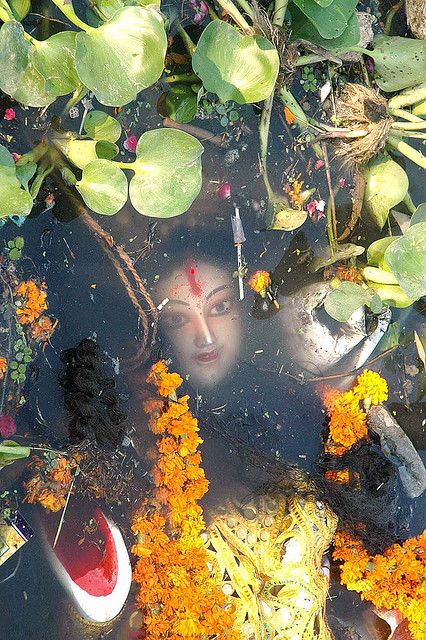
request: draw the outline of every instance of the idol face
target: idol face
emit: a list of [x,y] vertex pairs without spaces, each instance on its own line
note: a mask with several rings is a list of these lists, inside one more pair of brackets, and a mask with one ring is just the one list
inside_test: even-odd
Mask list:
[[158,303],[168,299],[160,315],[161,326],[173,348],[179,364],[181,375],[189,375],[190,382],[199,387],[211,387],[219,383],[229,374],[237,359],[241,340],[241,322],[237,305],[236,287],[229,273],[224,269],[209,263],[196,261],[188,261],[181,267],[175,269],[170,276],[160,281],[157,287]]

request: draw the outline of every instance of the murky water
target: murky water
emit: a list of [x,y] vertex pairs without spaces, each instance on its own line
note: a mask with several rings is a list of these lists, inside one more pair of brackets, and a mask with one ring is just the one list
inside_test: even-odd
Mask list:
[[[314,353],[299,358],[291,345],[303,328],[296,315],[285,312],[288,297],[316,279],[307,272],[305,256],[310,249],[317,255],[326,243],[325,220],[308,220],[299,232],[285,233],[265,230],[266,198],[259,169],[257,131],[258,113],[250,107],[239,107],[240,121],[227,129],[226,147],[204,142],[202,193],[187,214],[165,222],[146,220],[128,205],[114,218],[93,217],[124,248],[160,310],[158,339],[151,354],[171,360],[170,369],[182,373],[194,413],[200,417],[204,466],[211,485],[206,505],[212,507],[237,491],[256,492],[275,461],[291,462],[313,473],[321,450],[324,413],[318,392],[321,377],[334,370],[318,366]],[[142,326],[114,265],[84,221],[75,201],[53,181],[49,184],[57,199],[52,210],[32,214],[19,231],[25,239],[26,275],[37,275],[48,283],[49,314],[60,321],[49,346],[39,355],[26,389],[27,403],[16,418],[18,433],[59,448],[66,443],[67,418],[57,377],[62,368],[59,354],[88,336],[95,337],[116,373],[121,407],[127,412],[131,438],[136,448],[129,454],[139,461],[135,482],[146,491],[147,452],[151,443],[138,393],[143,384]],[[36,508],[25,505],[19,507],[35,531],[34,537],[0,571],[0,637],[9,640],[46,640],[88,638],[128,638],[122,621],[109,630],[82,628],[68,610],[66,595],[50,568],[43,539],[45,525]],[[371,367],[381,372],[390,386],[389,405],[426,461],[425,416],[421,366],[412,344],[374,361]],[[315,170],[311,151],[294,146],[280,106],[273,113],[270,152],[270,178],[278,192],[290,178],[300,175],[306,186],[316,186],[318,197],[328,199],[324,173]],[[260,268],[280,275],[280,311],[255,305],[245,279],[243,301],[239,298],[231,220],[235,204],[239,207],[246,237],[243,251],[249,274]],[[333,582],[328,608],[332,627],[338,632],[338,619],[357,629],[363,639],[380,637],[380,623],[373,623],[367,606]],[[119,116],[126,132],[137,136],[162,122],[155,109],[162,87],[145,92],[140,103],[124,108]],[[27,141],[20,135],[26,118],[30,124],[24,135],[35,141],[41,136],[44,123],[34,121],[32,110],[17,109],[18,119],[7,128],[16,152],[27,151]],[[410,312],[393,310],[392,322],[399,322],[403,335],[424,325],[425,306],[420,300]],[[66,520],[77,538],[90,515],[87,505],[71,504]],[[414,536],[424,529],[426,497],[408,504],[412,514],[408,531]],[[130,545],[132,541],[130,530],[131,504],[112,507],[112,516]],[[407,164],[414,203],[425,201],[425,187],[419,169]],[[16,465],[0,472],[4,488],[21,488],[20,474],[25,465]],[[346,181],[337,206],[344,219],[349,207],[351,178],[342,174]],[[320,113],[313,93],[305,94],[298,78],[294,85],[311,113]],[[218,119],[195,121],[196,125],[221,136],[225,132]],[[2,244],[19,233],[10,222],[0,231]],[[367,245],[374,239],[370,230],[361,228],[356,243]],[[225,181],[231,185],[231,199],[222,201],[217,191]],[[351,358],[339,362],[338,373],[352,371]],[[327,69],[315,71],[317,87],[321,87],[327,76]],[[79,127],[82,109],[77,120],[65,119],[64,126]],[[50,528],[55,528],[59,515],[51,516]],[[302,376],[301,359],[305,370],[312,360],[313,367]],[[338,384],[343,378],[334,378],[330,384]],[[111,506],[101,504],[106,514]],[[16,566],[16,575],[6,580]]]

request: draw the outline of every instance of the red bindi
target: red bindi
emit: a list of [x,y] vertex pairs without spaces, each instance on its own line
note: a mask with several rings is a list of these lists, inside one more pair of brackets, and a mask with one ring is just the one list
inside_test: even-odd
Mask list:
[[196,268],[193,263],[187,262],[184,268],[184,272],[191,291],[193,295],[199,297],[202,293],[201,282],[196,280]]

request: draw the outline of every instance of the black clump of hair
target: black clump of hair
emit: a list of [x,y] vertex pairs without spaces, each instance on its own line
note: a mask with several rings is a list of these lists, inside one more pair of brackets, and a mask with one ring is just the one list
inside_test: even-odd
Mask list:
[[64,391],[64,406],[72,417],[69,427],[70,439],[73,444],[78,443],[87,438],[96,440],[97,445],[117,447],[122,441],[126,430],[124,423],[127,416],[118,408],[118,399],[114,379],[106,374],[99,346],[93,339],[83,339],[77,346],[66,350],[61,353],[61,360],[67,365],[58,377],[59,382]]

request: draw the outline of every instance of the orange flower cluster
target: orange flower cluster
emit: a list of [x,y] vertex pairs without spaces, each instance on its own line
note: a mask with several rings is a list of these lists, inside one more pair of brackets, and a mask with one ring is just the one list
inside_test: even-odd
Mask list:
[[16,288],[15,293],[18,300],[18,307],[16,312],[19,322],[23,325],[32,323],[38,318],[39,318],[42,312],[47,309],[46,298],[47,296],[45,283],[42,283],[39,288],[34,281],[30,280],[21,282]]
[[208,489],[208,482],[200,465],[202,457],[197,447],[202,441],[198,434],[198,425],[188,408],[188,396],[177,397],[176,390],[182,382],[182,378],[176,374],[169,374],[165,363],[161,361],[152,367],[147,379],[156,385],[158,394],[165,398],[168,391],[166,400],[148,400],[143,407],[150,415],[150,429],[161,436],[157,442],[159,457],[153,469],[153,476],[156,487],[153,501],[146,501],[141,512],[135,516],[132,527],[138,541],[131,549],[138,558],[134,572],[134,579],[141,587],[136,600],[144,615],[144,637],[148,640],[205,640],[214,637],[218,640],[241,640],[234,630],[233,608],[226,606],[225,596],[208,568],[208,557],[200,534],[205,528],[202,510],[198,503]]
[[296,179],[293,180],[292,184],[287,184],[284,189],[288,196],[292,206],[300,209],[305,201],[305,194],[303,194],[302,189],[304,181],[299,180],[301,174],[299,174]]
[[370,556],[359,541],[353,538],[346,532],[339,532],[335,535],[333,558],[342,562],[341,567],[341,582],[349,589],[359,592],[362,599],[370,601],[378,608],[397,609],[408,622],[409,627],[413,640],[424,640],[426,636],[426,529],[420,536],[407,540],[401,545],[395,544],[390,547],[381,555]]
[[59,455],[48,463],[42,458],[34,455],[32,464],[37,470],[36,474],[23,485],[26,490],[25,501],[31,504],[39,503],[46,509],[53,512],[59,511],[65,506],[66,498],[73,480],[73,476],[72,471],[78,467],[79,462],[79,458],[78,454],[74,454],[69,460]]
[[1,356],[0,359],[0,380],[3,379],[7,369],[7,360],[6,358]]
[[343,455],[359,440],[368,437],[368,432],[365,413],[360,406],[362,400],[367,408],[372,404],[379,404],[387,399],[388,389],[386,381],[377,373],[365,369],[357,378],[356,384],[353,389],[342,393],[328,390],[324,395],[323,400],[329,416],[329,435],[325,447],[326,451],[334,455]]
[[31,325],[30,330],[30,334],[33,339],[38,343],[43,342],[47,342],[52,336],[56,326],[57,322],[53,323],[50,317],[43,315]]
[[266,295],[266,291],[271,284],[271,278],[269,272],[259,270],[252,274],[248,282],[248,283],[252,290],[264,297]]
[[352,282],[362,282],[363,280],[361,270],[355,267],[351,267],[342,265],[338,265],[336,271],[337,277],[341,280]]

